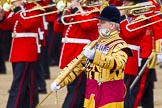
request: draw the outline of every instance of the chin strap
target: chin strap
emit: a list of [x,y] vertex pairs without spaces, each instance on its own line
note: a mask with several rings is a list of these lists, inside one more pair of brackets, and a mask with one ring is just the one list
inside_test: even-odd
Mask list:
[[103,28],[99,29],[99,34],[104,38],[108,38],[110,35],[110,31],[106,28]]

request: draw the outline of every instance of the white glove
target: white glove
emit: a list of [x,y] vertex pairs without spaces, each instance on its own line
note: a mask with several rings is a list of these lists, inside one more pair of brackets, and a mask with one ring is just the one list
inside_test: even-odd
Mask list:
[[162,63],[162,54],[157,54],[157,63]]
[[90,49],[90,47],[85,47],[84,50],[84,52],[83,52],[85,56],[86,57],[91,60],[95,59],[94,58],[95,53],[95,49],[93,48],[94,49]]
[[9,12],[11,9],[11,7],[7,2],[3,4],[3,9],[5,12]]
[[56,82],[52,82],[51,86],[51,90],[55,92],[59,90],[61,86],[59,85],[58,87]]

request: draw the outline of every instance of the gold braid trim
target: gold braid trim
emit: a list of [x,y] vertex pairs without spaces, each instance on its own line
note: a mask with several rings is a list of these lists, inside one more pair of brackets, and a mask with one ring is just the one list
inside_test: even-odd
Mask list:
[[[127,44],[122,40],[120,39],[118,40],[113,40],[115,41],[111,43],[106,46],[109,46],[109,50],[107,55],[104,54],[99,51],[96,51],[93,63],[100,66],[100,67],[105,68],[109,68],[107,67],[112,68],[114,67],[114,58],[116,58],[111,56],[114,55],[114,56],[116,55],[112,53],[115,53],[120,50],[124,48],[128,48]],[[127,54],[123,53],[125,52],[120,51],[122,55],[125,54],[124,58]]]
[[[75,66],[75,68],[71,71],[69,75],[67,75],[65,79],[61,82],[60,86],[63,87],[70,83],[74,80],[75,80],[77,76],[79,76],[80,73],[83,72],[83,67],[85,67],[81,64],[84,63],[85,63],[85,57],[79,64]],[[71,70],[72,65],[73,67],[73,63],[74,63],[78,60],[78,57],[82,56],[80,55],[78,56],[77,57],[77,58],[76,58],[70,62],[67,66],[68,67],[66,67],[62,70],[58,76],[54,81],[59,82],[60,82],[61,79],[63,79],[68,71]]]

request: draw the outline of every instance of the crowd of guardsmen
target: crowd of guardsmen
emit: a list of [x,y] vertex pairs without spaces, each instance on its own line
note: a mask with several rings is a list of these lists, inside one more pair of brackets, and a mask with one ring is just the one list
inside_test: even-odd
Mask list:
[[[38,96],[40,92],[46,95],[47,91],[45,79],[50,79],[50,66],[59,66],[60,69],[64,69],[72,60],[80,54],[86,44],[98,38],[99,35],[98,30],[98,20],[84,21],[88,19],[92,19],[96,16],[99,16],[101,8],[98,4],[96,6],[97,1],[89,0],[84,1],[84,3],[73,0],[67,0],[67,7],[62,11],[47,15],[43,15],[39,17],[27,18],[29,16],[56,11],[58,7],[52,6],[49,8],[41,9],[41,7],[53,4],[60,1],[44,0],[27,0],[11,0],[16,9],[3,12],[0,6],[0,74],[7,74],[8,69],[4,62],[9,61],[12,63],[13,75],[14,76],[11,88],[8,88],[9,96],[7,108],[25,108],[34,108],[39,102]],[[161,51],[162,43],[162,21],[142,28],[141,26],[160,20],[161,16],[150,17],[158,13],[160,14],[162,1],[158,0],[108,0],[108,4],[116,6],[119,9],[121,17],[119,33],[120,37],[127,43],[133,54],[133,56],[129,57],[126,64],[124,72],[124,80],[126,91],[124,103],[124,108],[136,108],[140,105],[144,108],[154,108],[154,97],[153,93],[154,85],[154,81],[156,81],[156,73],[154,61],[158,61],[159,65],[162,61]],[[86,76],[83,71],[72,83],[67,86],[68,91],[65,99],[62,108],[82,108],[84,103],[84,95],[86,88]],[[140,9],[131,14],[131,9],[135,9],[139,7],[123,8],[127,6],[134,6],[140,3],[144,6],[150,1],[154,7],[145,9],[145,8]],[[36,6],[40,9],[27,13],[20,13],[26,10],[36,8]],[[88,14],[75,15],[80,12],[89,12]],[[62,19],[62,16],[75,14],[72,16]],[[126,25],[137,21],[138,22],[129,26]],[[64,24],[63,21],[70,22],[71,24]],[[24,97],[30,95],[31,97],[24,99]],[[99,9],[95,12],[91,12],[95,9]],[[140,76],[136,82],[136,79],[140,73]],[[140,29],[134,30],[133,29],[140,27]],[[135,15],[137,11],[140,15]],[[73,22],[77,22],[76,24],[72,24]],[[151,18],[146,19],[147,16]],[[146,20],[139,21],[139,20],[144,19]],[[85,22],[78,22],[82,20]]]

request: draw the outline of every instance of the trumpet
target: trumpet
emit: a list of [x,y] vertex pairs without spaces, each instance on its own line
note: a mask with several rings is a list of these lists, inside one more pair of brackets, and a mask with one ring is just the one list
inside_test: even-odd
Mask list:
[[129,14],[131,14],[135,16],[141,15],[144,14],[142,15],[147,14],[154,12],[156,8],[156,6],[151,3],[153,2],[142,2],[144,3],[139,3],[134,5],[128,6],[124,6],[116,7],[120,10],[129,10]]

